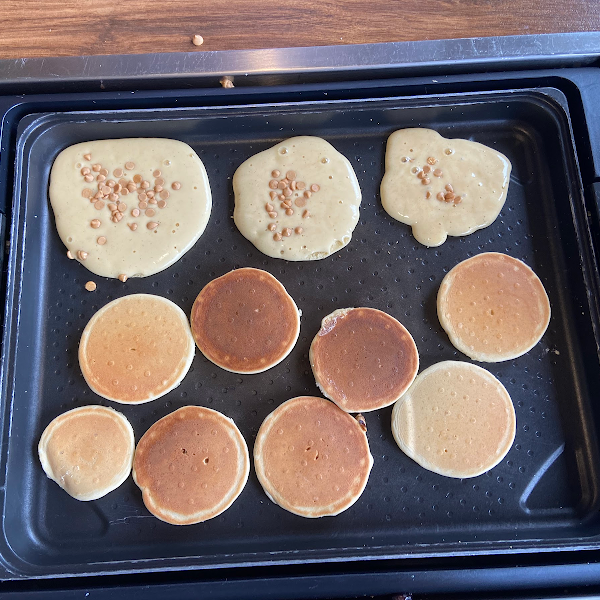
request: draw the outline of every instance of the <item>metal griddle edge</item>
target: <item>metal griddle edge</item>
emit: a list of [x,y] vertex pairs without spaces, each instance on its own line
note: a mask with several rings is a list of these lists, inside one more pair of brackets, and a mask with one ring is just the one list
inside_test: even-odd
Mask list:
[[[512,88],[556,87],[567,96],[596,254],[600,245],[600,33],[588,33],[368,45],[361,47],[338,47],[111,57],[81,57],[0,62],[0,185],[3,189],[0,222],[0,240],[4,243],[14,158],[14,138],[19,120],[26,114],[42,112],[49,101],[63,110],[76,110],[93,99],[99,108],[139,108],[158,103],[162,106],[222,105],[260,103],[268,95],[269,101],[368,98],[472,92]],[[22,598],[139,597],[150,598],[326,598],[409,593],[431,597],[571,597],[585,590],[586,595],[600,593],[600,549],[568,553],[535,553],[501,556],[449,557],[432,560],[380,560],[375,563],[361,563],[225,569],[215,572],[198,571],[119,576],[109,575],[77,580],[53,579],[44,581],[0,582],[0,594]],[[217,83],[222,75],[234,76],[235,89],[221,90]],[[165,99],[161,90],[178,89],[177,99]],[[2,286],[7,285],[4,268]]]

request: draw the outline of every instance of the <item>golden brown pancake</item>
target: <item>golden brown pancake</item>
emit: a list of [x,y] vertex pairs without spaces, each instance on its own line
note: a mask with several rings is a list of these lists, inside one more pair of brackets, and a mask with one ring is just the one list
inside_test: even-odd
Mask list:
[[521,261],[501,253],[482,253],[460,263],[445,276],[440,286],[437,299],[438,316],[441,324],[455,347],[472,359],[484,362],[498,362],[512,359],[523,355],[536,345],[546,331],[550,318],[550,304],[543,285],[535,273]]
[[121,485],[128,476],[131,470],[134,450],[134,433],[127,419],[121,413],[109,408],[94,405],[73,409],[55,418],[45,429],[38,444],[38,453],[44,472],[70,495],[78,500],[85,501],[98,499]]
[[281,283],[266,271],[250,268],[243,268],[231,272],[208,283],[195,300],[191,315],[191,329],[198,348],[211,361],[225,370],[237,373],[256,373],[264,371],[278,364],[290,353],[298,338],[300,324],[298,308]]
[[316,383],[326,397],[331,399],[346,412],[368,412],[390,405],[398,399],[408,388],[417,374],[419,361],[417,348],[410,334],[402,324],[388,314],[372,308],[338,309],[324,318],[320,330],[311,344],[309,357]]
[[286,401],[269,415],[260,427],[254,449],[254,460],[257,476],[268,497],[281,507],[295,514],[310,518],[336,515],[353,505],[361,495],[366,485],[373,462],[365,431],[355,419],[325,399],[314,397],[303,396]]
[[145,294],[133,294],[110,302],[93,316],[83,331],[79,348],[79,361],[84,378],[94,392],[110,400],[125,404],[139,404],[159,398],[178,386],[187,373],[192,362],[195,350],[193,339],[185,313],[172,302],[162,297]]
[[218,412],[204,407],[186,406],[164,417],[151,426],[138,443],[135,453],[133,468],[134,480],[141,490],[144,503],[152,514],[163,521],[177,525],[187,525],[208,520],[224,512],[235,500],[244,488],[249,472],[249,454],[244,438],[232,420]]
[[475,477],[487,471],[499,463],[508,452],[514,440],[516,427],[516,417],[510,396],[500,381],[487,371],[473,364],[455,361],[445,361],[434,365],[419,374],[408,391],[395,405],[392,414],[392,432],[397,443],[404,452],[424,468],[447,477],[462,478]]

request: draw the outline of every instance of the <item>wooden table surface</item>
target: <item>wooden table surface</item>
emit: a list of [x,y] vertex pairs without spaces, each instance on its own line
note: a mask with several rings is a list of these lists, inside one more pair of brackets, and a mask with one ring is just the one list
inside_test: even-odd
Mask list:
[[[505,35],[600,30],[600,0],[322,0],[316,1],[280,0],[276,3],[261,0],[0,0],[0,58],[42,57],[51,56],[148,53],[309,46]],[[195,47],[191,41],[194,34],[202,35],[205,43]]]

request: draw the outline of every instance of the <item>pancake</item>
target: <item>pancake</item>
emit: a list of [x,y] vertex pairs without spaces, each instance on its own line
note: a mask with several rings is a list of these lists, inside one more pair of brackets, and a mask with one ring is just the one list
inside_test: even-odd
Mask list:
[[288,139],[246,160],[235,172],[233,182],[235,197],[234,220],[241,233],[263,253],[270,257],[296,261],[323,259],[347,245],[358,222],[361,193],[357,178],[349,161],[328,142],[318,137],[302,136]]
[[88,501],[100,498],[119,487],[130,474],[134,451],[134,432],[126,417],[112,409],[101,406],[85,406],[68,411],[55,418],[45,429],[38,444],[38,454],[43,469],[47,476],[54,481],[70,495],[77,500]]
[[211,212],[211,190],[203,163],[190,146],[178,140],[145,138],[88,141],[68,147],[57,156],[51,169],[49,195],[59,235],[70,255],[95,274],[112,278],[144,277],[160,272],[175,262],[193,246],[205,229]]
[[543,285],[535,273],[521,261],[501,253],[483,253],[459,263],[443,279],[437,296],[437,309],[440,322],[455,347],[474,360],[485,362],[497,362],[509,360],[523,355],[538,343],[548,327],[550,316],[550,304]]
[[242,491],[248,478],[250,461],[247,447],[243,437],[233,421],[217,411],[197,406],[186,406],[164,417],[151,426],[138,443],[135,453],[133,468],[133,478],[142,491],[143,501],[150,512],[160,520],[177,525],[186,525],[202,522],[215,517],[228,509]]
[[189,370],[194,356],[195,346],[185,313],[172,302],[162,297],[145,294],[133,294],[112,301],[95,313],[84,329],[79,346],[79,362],[84,378],[93,391],[104,398],[124,404],[139,404],[159,398],[179,385]]
[[358,500],[366,485],[373,462],[366,435],[366,427],[338,408],[332,403],[321,398],[303,396],[286,401],[269,415],[259,429],[254,449],[254,460],[257,476],[268,497],[282,508],[300,516],[312,518],[337,515],[351,506]]
[[241,268],[226,274],[208,283],[195,300],[191,314],[191,330],[197,345],[206,358],[225,370],[237,373],[257,373],[267,370],[282,361],[292,350],[298,338],[300,325],[298,308],[281,283],[266,271],[250,268]]
[[485,369],[469,363],[453,361],[445,361],[434,365],[419,374],[408,391],[396,404],[392,412],[392,432],[399,447],[411,458],[424,468],[444,476],[456,478],[466,478],[478,476],[496,466],[507,454],[514,440],[516,428],[516,417],[510,396],[500,381]]
[[446,139],[433,130],[421,128],[401,129],[391,134],[387,143],[385,162],[385,172],[381,185],[382,205],[388,214],[399,221],[412,226],[412,232],[416,240],[427,247],[438,246],[446,241],[447,235],[464,236],[493,223],[502,209],[507,196],[511,166],[509,160],[502,154],[480,143],[461,139]]
[[388,314],[372,308],[338,309],[324,318],[320,329],[310,346],[309,359],[317,385],[326,397],[332,400],[345,412],[367,412],[391,405],[407,390],[418,372],[419,359],[417,348],[410,334],[402,324]]

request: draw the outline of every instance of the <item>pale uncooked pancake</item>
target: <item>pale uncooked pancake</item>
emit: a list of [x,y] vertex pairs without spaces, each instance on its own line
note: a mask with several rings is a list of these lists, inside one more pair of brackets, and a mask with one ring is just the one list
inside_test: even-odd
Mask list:
[[68,411],[55,418],[45,429],[38,444],[38,453],[44,472],[71,496],[83,502],[98,499],[121,485],[131,472],[134,449],[134,433],[128,420],[120,412],[101,406],[85,406]]
[[244,438],[232,420],[218,412],[204,407],[186,406],[168,415],[152,425],[140,440],[136,448],[133,467],[134,480],[141,489],[144,503],[150,512],[159,519],[175,525],[185,525],[202,522],[215,517],[228,509],[242,491],[248,478],[250,464],[248,451]]
[[228,273],[208,283],[195,300],[191,315],[191,330],[197,345],[204,355],[215,364],[226,370],[237,373],[257,373],[267,370],[282,361],[292,350],[298,338],[300,326],[300,318],[298,308],[281,283],[266,271],[250,268],[242,268]]
[[85,380],[94,392],[112,401],[127,404],[139,404],[159,398],[178,386],[189,370],[194,356],[195,345],[185,313],[174,303],[162,297],[145,294],[134,294],[114,300],[96,312],[84,329],[79,346],[79,362]]
[[281,507],[295,514],[310,518],[336,515],[347,509],[357,501],[366,486],[373,461],[364,429],[356,420],[327,400],[315,397],[298,397],[285,402],[269,415],[260,427],[254,448],[254,460],[257,476],[268,497]]
[[50,178],[50,199],[59,235],[71,255],[96,275],[117,278],[149,276],[165,269],[176,261],[193,246],[205,229],[211,212],[211,193],[204,165],[191,147],[182,142],[168,139],[133,138],[93,141],[76,144],[63,150],[54,161]]
[[415,239],[427,247],[438,246],[445,242],[447,235],[456,236],[467,235],[494,222],[503,206],[507,195],[511,166],[509,160],[502,154],[482,144],[462,139],[446,139],[433,130],[420,128],[400,129],[389,136],[385,160],[385,173],[381,185],[381,195],[383,207],[389,215],[401,222],[410,225]]
[[324,318],[320,329],[310,346],[309,359],[317,385],[326,397],[333,401],[346,412],[366,412],[376,410],[392,404],[407,390],[418,372],[419,358],[414,340],[404,326],[388,314],[372,308],[338,309]]
[[510,396],[500,381],[487,371],[473,364],[454,361],[445,361],[434,365],[419,374],[408,391],[395,405],[392,414],[392,431],[395,439],[401,449],[421,466],[431,471],[448,477],[461,478],[475,477],[496,466],[508,452],[514,440],[516,428],[516,417]]
[[357,178],[348,160],[326,141],[317,137],[302,136],[288,139],[246,160],[235,172],[233,182],[235,197],[234,221],[241,233],[267,256],[294,261],[312,260],[325,258],[348,244],[358,220],[361,194]]
[[497,362],[513,359],[526,353],[537,344],[545,332],[550,321],[550,304],[544,287],[537,275],[523,262],[501,253],[482,253],[464,261],[455,266],[443,279],[437,297],[438,318],[454,346],[472,359],[484,362]]

